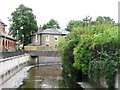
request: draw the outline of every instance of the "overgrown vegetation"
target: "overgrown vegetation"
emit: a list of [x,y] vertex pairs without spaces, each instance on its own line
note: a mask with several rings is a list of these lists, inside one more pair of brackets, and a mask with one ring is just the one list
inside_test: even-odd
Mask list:
[[88,76],[90,80],[91,80],[99,85],[100,85],[100,80],[102,75],[105,80],[109,88],[114,88],[115,76],[117,67],[119,66],[120,58],[120,50],[118,47],[120,44],[119,45],[118,34],[118,28],[116,23],[109,17],[103,17],[99,16],[95,21],[90,20],[86,21],[83,18],[83,21],[84,25],[76,26],[72,27],[70,31],[72,32],[67,36],[66,40],[59,43],[59,50],[62,57],[62,62],[63,66],[67,72],[71,74],[72,70],[77,70],[82,71],[83,74]]

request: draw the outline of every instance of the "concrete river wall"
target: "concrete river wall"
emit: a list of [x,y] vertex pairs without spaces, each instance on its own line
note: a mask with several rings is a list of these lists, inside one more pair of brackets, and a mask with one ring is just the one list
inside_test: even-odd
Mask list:
[[28,54],[22,54],[24,55],[20,55],[7,58],[1,59],[0,60],[0,85],[7,81],[9,79],[20,70],[25,66],[27,65],[27,63],[30,59],[30,55]]
[[39,56],[38,59],[38,63],[37,61],[38,64],[47,63],[61,63],[61,57],[45,57]]
[[38,64],[49,63],[61,63],[61,58],[58,52],[59,51],[29,51],[30,54],[32,58],[32,61],[36,61],[34,62]]

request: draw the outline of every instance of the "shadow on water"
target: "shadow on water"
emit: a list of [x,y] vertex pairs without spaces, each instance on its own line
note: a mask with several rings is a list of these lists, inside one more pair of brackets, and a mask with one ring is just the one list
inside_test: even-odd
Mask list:
[[[82,89],[80,85],[79,85],[74,81],[73,80],[69,75],[68,77],[68,74],[66,72],[62,71],[61,77],[64,78],[58,81],[59,87],[66,88],[81,88]],[[84,90],[84,89],[83,88],[83,90]]]
[[18,90],[22,88],[22,89],[27,88],[59,88],[61,90],[63,89],[64,90],[63,88],[80,88],[80,90],[85,90],[81,88],[80,85],[79,85],[75,82],[73,81],[71,77],[67,75],[63,70],[62,72],[61,65],[50,65],[48,66],[36,66],[32,68],[28,71],[28,74],[26,79],[24,79],[23,84],[24,85],[21,85],[18,89]]

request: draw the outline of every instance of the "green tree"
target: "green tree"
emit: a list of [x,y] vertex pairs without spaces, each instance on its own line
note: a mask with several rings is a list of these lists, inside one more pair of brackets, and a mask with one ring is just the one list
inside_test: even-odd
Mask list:
[[23,43],[23,46],[29,44],[31,42],[31,38],[30,38],[32,33],[37,31],[38,30],[37,23],[35,19],[35,15],[33,14],[32,9],[27,7],[22,4],[17,8],[16,9],[15,11],[11,13],[11,18],[9,19],[10,23],[10,32],[13,36],[14,37],[18,40],[19,40],[22,45]]
[[71,20],[68,24],[66,30],[68,31],[72,31],[74,27],[83,27],[88,25],[92,23],[93,23],[92,18],[93,17],[88,16],[86,17],[82,20]]
[[72,27],[76,27],[83,26],[83,22],[78,20],[73,20],[69,21],[69,22],[66,29],[68,31],[70,31],[74,28]]
[[83,21],[84,25],[88,25],[92,23],[92,17],[88,16],[84,18]]
[[52,28],[53,25],[57,25],[57,28],[61,28],[60,27],[57,21],[53,19],[51,19],[48,23],[43,25],[42,29]]
[[107,23],[105,22],[110,23],[115,23],[114,20],[109,17],[106,16],[102,17],[103,16],[99,16],[96,18],[96,22],[99,23]]

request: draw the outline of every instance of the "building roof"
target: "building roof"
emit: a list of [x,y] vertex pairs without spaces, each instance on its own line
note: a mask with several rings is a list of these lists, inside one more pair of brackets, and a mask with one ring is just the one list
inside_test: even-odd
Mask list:
[[56,29],[61,32],[63,33],[61,34],[66,34],[70,33],[70,32],[63,29]]
[[0,37],[5,37],[10,39],[15,40],[13,37],[2,32],[0,32]]
[[48,28],[50,29],[45,29],[45,30],[34,33],[33,35],[38,34],[58,34],[56,35],[61,34],[59,35],[64,34],[68,34],[69,32],[65,30],[61,29],[60,29]]
[[8,26],[3,22],[0,18],[0,24],[4,26]]
[[51,28],[50,29],[46,29],[40,33],[44,34],[62,34],[62,32],[61,32],[56,29]]

